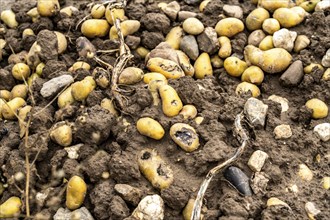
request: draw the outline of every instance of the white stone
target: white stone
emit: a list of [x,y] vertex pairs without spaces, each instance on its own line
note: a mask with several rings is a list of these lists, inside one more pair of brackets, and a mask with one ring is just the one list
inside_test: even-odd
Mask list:
[[243,17],[243,10],[240,6],[234,5],[229,5],[225,4],[223,7],[223,10],[226,15],[230,17],[234,17],[240,19],[244,18]]
[[320,213],[322,212],[316,207],[316,205],[312,202],[307,202],[305,205],[305,210],[310,218],[310,219],[314,219],[314,217]]
[[314,127],[314,132],[318,138],[319,138],[323,141],[325,142],[329,140],[330,140],[330,123],[323,123],[321,124],[320,124]]
[[288,111],[289,107],[289,101],[285,98],[275,95],[272,95],[268,97],[268,100],[270,100],[278,103],[281,104],[282,110],[282,112],[284,112]]
[[322,66],[326,67],[330,67],[330,48],[329,48],[324,56],[323,56],[321,64],[322,64]]
[[178,13],[180,10],[180,4],[178,2],[174,1],[168,4],[163,8],[162,9],[165,14],[172,20],[176,20]]
[[141,200],[139,204],[135,210],[133,211],[132,216],[138,220],[163,220],[164,218],[164,204],[163,200],[159,195],[155,194],[156,195],[147,196]]
[[74,82],[74,80],[72,76],[70,75],[61,75],[61,76],[54,78],[50,80],[43,84],[42,89],[41,87],[40,94],[45,98],[50,97],[57,94],[61,89],[70,84]]
[[330,8],[330,1],[328,0],[324,0],[319,2],[318,2],[315,8],[315,11],[322,11],[328,8]]
[[268,105],[266,105],[261,101],[255,98],[251,97],[246,102],[244,106],[244,112],[251,124],[257,128],[260,127],[264,127],[267,113],[268,109]]
[[53,218],[55,220],[79,220],[94,220],[93,216],[90,213],[85,207],[82,207],[71,212],[69,209],[65,208],[59,208],[55,214]]
[[68,157],[71,159],[78,159],[79,155],[78,153],[80,148],[84,145],[82,144],[78,144],[70,147],[65,147],[64,150],[68,153]]
[[274,129],[275,139],[286,139],[291,137],[292,135],[292,133],[290,125],[289,125],[281,124],[283,125],[279,125]]
[[260,172],[267,158],[269,157],[268,154],[260,150],[256,150],[251,156],[248,162],[248,165],[251,170],[255,172]]
[[293,31],[289,31],[288,29],[284,28],[282,28],[274,33],[273,36],[273,41],[274,47],[278,48],[282,48],[287,50],[287,51],[291,52],[294,46],[294,43],[297,36],[297,33]]

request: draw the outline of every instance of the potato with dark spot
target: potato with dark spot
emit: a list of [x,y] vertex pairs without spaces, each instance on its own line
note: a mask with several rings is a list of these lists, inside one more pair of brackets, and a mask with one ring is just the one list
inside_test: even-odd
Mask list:
[[159,92],[162,102],[162,108],[165,115],[171,117],[178,115],[181,110],[183,106],[182,102],[175,89],[168,85],[163,85],[159,87]]

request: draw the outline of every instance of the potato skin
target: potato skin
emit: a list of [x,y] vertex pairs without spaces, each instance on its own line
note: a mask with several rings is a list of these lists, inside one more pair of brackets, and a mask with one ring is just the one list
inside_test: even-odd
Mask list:
[[211,61],[209,54],[204,52],[197,58],[194,65],[195,73],[195,77],[198,79],[202,79],[209,75],[212,75],[213,73],[213,71]]
[[165,133],[165,132],[162,126],[155,120],[149,117],[143,117],[145,118],[140,118],[137,122],[137,129],[139,132],[141,134],[154,139],[157,140],[158,140],[162,139]]
[[80,207],[84,201],[85,196],[87,191],[87,186],[83,179],[81,177],[77,176],[72,176],[74,177],[71,177],[67,185],[66,196],[66,205],[68,209],[73,210],[74,210]]
[[182,102],[176,91],[171,86],[167,85],[163,85],[159,87],[159,93],[161,97],[162,102],[162,106],[163,112],[166,116],[171,117],[178,115],[181,110],[183,106]]
[[107,21],[103,19],[91,19],[84,21],[81,27],[81,31],[83,35],[89,38],[102,37],[106,36],[109,33],[110,27]]
[[14,78],[18,80],[23,81],[24,78],[26,80],[30,75],[31,71],[29,66],[24,63],[18,63],[14,65],[12,69],[12,74]]
[[220,36],[224,36],[231,37],[243,31],[244,29],[244,23],[240,20],[236,18],[224,18],[217,23],[215,29],[218,35]]
[[235,77],[240,77],[247,67],[247,66],[246,62],[243,61],[236,57],[228,57],[224,62],[224,67],[228,74]]
[[16,117],[15,112],[16,114],[18,110],[26,104],[25,100],[19,97],[16,97],[2,106],[2,113],[1,111],[3,118],[4,118],[8,120],[12,120],[16,119]]
[[249,91],[252,93],[252,97],[258,97],[260,94],[260,89],[255,85],[251,83],[245,82],[243,82],[239,84],[238,85],[236,88],[235,92],[238,96],[239,95],[243,93],[245,93]]
[[4,203],[0,205],[0,218],[12,218],[19,214],[21,210],[22,202],[19,197],[10,197],[9,199],[4,202]]
[[305,105],[307,105],[305,106],[313,111],[312,116],[312,118],[317,119],[319,119],[327,117],[328,113],[329,110],[327,105],[322,101],[316,98],[314,98],[312,99],[307,101]]

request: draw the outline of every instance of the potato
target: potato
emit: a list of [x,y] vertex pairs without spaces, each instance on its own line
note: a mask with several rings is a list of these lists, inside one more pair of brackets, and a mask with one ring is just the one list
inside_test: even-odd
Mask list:
[[198,19],[194,17],[190,17],[190,18],[185,19],[182,25],[184,31],[189,34],[192,35],[197,35],[201,34],[204,30],[204,26],[202,22]]
[[139,132],[141,134],[145,136],[149,137],[153,139],[158,140],[162,139],[165,133],[165,132],[160,123],[155,120],[149,117],[143,117],[145,118],[140,118],[137,122],[137,129]]
[[323,66],[317,63],[312,63],[310,64],[304,68],[304,72],[305,74],[309,74],[312,73],[313,69],[316,68],[322,71],[324,71],[324,70]]
[[243,31],[244,29],[244,23],[240,20],[236,18],[224,18],[217,23],[215,29],[218,35],[220,36],[224,36],[231,37]]
[[12,74],[15,79],[23,81],[24,78],[25,80],[29,77],[31,72],[29,66],[24,63],[18,63],[14,65],[12,69]]
[[7,90],[0,90],[0,98],[5,100],[6,101],[10,101],[12,99],[12,95],[11,92],[10,92]]
[[199,11],[202,12],[204,11],[206,6],[211,0],[205,0],[201,2],[199,6]]
[[160,99],[158,91],[160,86],[165,85],[167,85],[167,81],[161,80],[153,80],[149,82],[148,87],[149,90],[153,99],[153,104],[154,106],[158,106],[161,101],[161,99]]
[[119,115],[116,109],[115,108],[113,101],[114,100],[107,99],[109,98],[104,98],[101,102],[100,106],[107,110],[114,115],[117,116]]
[[244,51],[244,55],[246,62],[247,62],[249,66],[250,64],[258,66],[264,71],[270,73],[277,73],[285,70],[290,64],[292,60],[292,57],[289,52],[282,48],[275,48],[265,51],[263,51],[251,45],[249,45],[245,47]]
[[23,39],[24,38],[28,36],[32,36],[35,35],[33,30],[29,28],[28,28],[24,30],[22,34]]
[[262,29],[267,33],[271,35],[277,31],[280,30],[280,24],[276,19],[272,18],[268,18],[266,19],[265,19],[262,25]]
[[172,170],[158,154],[155,150],[147,149],[143,149],[140,153],[138,157],[138,162],[139,168],[143,175],[151,182],[152,186],[160,190],[168,188],[172,183],[174,179]]
[[263,50],[264,51],[269,50],[273,48],[274,48],[273,40],[273,36],[269,35],[270,36],[267,36],[261,41],[259,45],[259,49]]
[[86,99],[90,93],[94,90],[96,86],[96,83],[93,78],[94,77],[88,76],[82,80],[78,82],[73,83],[71,86],[71,90],[72,96],[75,100],[80,101],[82,101]]
[[1,20],[10,28],[16,28],[18,26],[18,22],[16,21],[16,17],[14,12],[11,10],[5,10],[1,12]]
[[145,58],[149,53],[151,51],[146,48],[141,46],[139,47],[135,50],[138,55],[142,58]]
[[6,200],[3,204],[0,205],[0,218],[13,218],[18,217],[18,216],[20,213],[22,205],[20,198],[16,197],[10,197],[10,198]]
[[95,4],[92,8],[91,12],[91,16],[95,19],[98,19],[102,18],[105,14],[106,9],[104,5],[100,4]]
[[148,73],[144,74],[144,75],[143,79],[144,83],[149,84],[151,81],[156,80],[161,80],[165,82],[167,82],[167,81],[166,77],[162,74],[155,72],[152,72]]
[[[183,215],[184,220],[191,220],[191,218],[193,211],[195,200],[196,199],[189,199],[188,202],[185,207],[182,213]],[[204,220],[204,216],[205,215],[201,214],[201,219],[199,220]]]
[[[137,20],[126,20],[120,23],[121,32],[124,38],[125,36],[131,35],[138,31],[141,25],[139,21]],[[118,39],[117,30],[115,26],[116,25],[113,25],[110,30],[109,34],[109,38],[112,39]]]
[[309,100],[308,100],[305,105],[308,108],[312,110],[312,118],[315,119],[319,119],[326,118],[328,114],[328,106],[322,101],[316,98],[314,98]]
[[38,74],[37,73],[33,73],[28,79],[27,81],[28,85],[28,86],[32,86],[34,81],[38,78],[40,78]]
[[72,6],[69,6],[65,7],[60,10],[60,14],[62,14],[62,13],[67,15],[68,17],[72,17],[72,16],[74,13],[79,11],[76,7]]
[[0,61],[2,61],[3,57],[3,53],[4,51],[3,50],[5,47],[7,43],[4,39],[0,39]]
[[19,97],[25,99],[26,99],[26,98],[28,94],[28,87],[24,84],[18,84],[14,86],[11,91],[11,97],[14,98]]
[[59,122],[54,125],[51,129],[50,134],[51,139],[56,143],[61,146],[66,147],[72,144],[72,129],[70,125],[63,121],[64,122]]
[[77,61],[79,62],[75,62],[68,70],[70,72],[74,72],[79,69],[91,70],[89,69],[91,68],[90,65],[88,63],[81,61]]
[[58,47],[57,51],[58,49],[58,54],[61,54],[65,52],[67,48],[67,41],[65,35],[59,32],[55,31],[53,32],[56,34],[57,38]]
[[298,176],[303,180],[306,181],[311,181],[313,178],[313,172],[304,164],[299,164]]
[[171,86],[167,85],[161,85],[159,88],[159,93],[162,101],[162,105],[163,113],[167,116],[172,117],[178,115],[181,110],[183,106],[182,102],[176,91]]
[[240,77],[245,70],[248,66],[247,66],[246,62],[243,61],[236,57],[229,57],[225,59],[224,63],[224,67],[227,73],[232,76],[236,77]]
[[60,9],[59,1],[57,0],[38,0],[37,4],[37,8],[38,12],[41,16],[48,17],[54,16]]
[[320,2],[320,0],[308,0],[310,1],[306,1],[300,4],[296,4],[303,8],[306,12],[313,12],[318,2]]
[[323,80],[328,81],[330,80],[330,68],[327,68],[327,69],[324,73],[322,77]]
[[283,27],[288,28],[293,27],[299,24],[303,21],[305,17],[305,13],[306,13],[304,9],[298,6],[288,9],[290,8],[280,8],[275,11],[273,15],[273,19],[274,17],[280,23],[281,27]]
[[2,111],[1,111],[3,118],[8,120],[12,120],[16,119],[16,115],[14,114],[17,114],[18,110],[26,104],[25,100],[19,97],[18,97],[11,100],[6,104],[2,106]]
[[67,185],[66,194],[66,207],[71,210],[74,210],[78,208],[83,204],[87,190],[87,186],[85,182],[81,177],[77,176],[72,176],[69,181]]
[[323,185],[322,183],[324,189],[329,190],[330,188],[330,177],[328,176],[324,177],[323,177],[322,181]]
[[165,9],[168,4],[164,2],[161,2],[157,4],[157,7],[163,10]]
[[166,41],[173,49],[178,50],[180,48],[180,44],[182,37],[184,33],[182,28],[179,26],[172,28],[168,34],[167,34],[165,42]]
[[121,84],[130,85],[135,84],[139,82],[143,79],[143,76],[144,74],[142,69],[134,67],[126,67],[121,73],[118,79],[118,83]]
[[294,46],[294,50],[297,54],[298,53],[302,50],[306,48],[310,43],[310,42],[309,38],[305,35],[298,35],[295,41]]
[[264,8],[272,12],[273,11],[279,8],[288,8],[290,4],[290,0],[280,0],[282,1],[274,0],[259,0],[259,6]]
[[260,85],[262,82],[264,78],[264,74],[261,68],[260,68],[256,66],[250,66],[244,71],[241,77],[241,80],[245,82],[254,83],[252,84]]
[[194,119],[196,120],[194,120],[197,125],[199,125],[204,121],[204,117],[199,116]]
[[75,100],[72,95],[72,86],[70,86],[59,95],[57,104],[58,104],[59,107],[62,108],[75,102]]
[[260,95],[260,91],[258,87],[255,85],[247,82],[243,82],[239,84],[238,85],[236,88],[235,93],[238,95],[245,94],[243,93],[248,93],[248,92],[252,94],[252,97],[258,97]]
[[118,8],[119,9],[115,8],[110,9],[108,6],[106,9],[105,16],[107,21],[112,25],[114,24],[114,20],[118,19],[122,21],[125,17],[125,13],[124,9]]
[[147,65],[146,65],[149,70],[155,72],[157,72],[162,74],[168,79],[176,79],[184,76],[185,75],[183,71],[179,65],[176,62],[169,60],[157,57],[156,57],[148,60]]
[[110,27],[110,26],[106,20],[102,19],[89,19],[85,21],[84,21],[81,27],[81,31],[83,35],[89,38],[103,37],[107,35],[109,33]]
[[225,36],[222,36],[221,38],[220,36],[218,40],[220,45],[220,51],[219,49],[218,55],[222,58],[226,58],[230,56],[232,52],[231,43],[229,38]]
[[93,74],[93,78],[94,78],[97,85],[102,88],[105,89],[110,85],[110,75],[107,70],[104,69],[100,67],[96,67],[93,71],[92,76]]
[[37,44],[37,40],[31,47],[28,53],[27,58],[27,64],[32,67],[37,67],[37,65],[41,63],[41,61],[39,55],[41,53],[41,49],[40,45]]
[[259,29],[261,29],[263,22],[270,17],[269,12],[265,9],[260,7],[255,9],[247,16],[246,21],[246,25],[247,29],[251,31]]
[[216,68],[220,68],[223,67],[223,63],[224,63],[222,59],[217,55],[213,55],[211,58],[211,61],[212,67]]
[[178,54],[179,62],[180,66],[184,72],[186,76],[189,76],[193,77],[195,72],[194,68],[191,64],[190,62],[190,58],[182,51],[180,50],[176,50],[177,56]]
[[189,105],[184,105],[182,109],[179,114],[183,115],[184,119],[194,119],[197,115],[198,112],[197,111],[196,107],[193,105],[187,104]]
[[27,13],[27,15],[31,17],[32,21],[32,22],[36,22],[40,17],[40,15],[38,11],[37,7],[30,9]]
[[198,79],[202,79],[209,75],[213,75],[213,71],[211,62],[210,57],[208,53],[204,52],[205,53],[200,54],[198,58],[196,60],[194,64],[195,73],[195,77]]
[[20,136],[21,138],[25,135],[26,131],[27,121],[28,121],[27,119],[28,115],[30,112],[32,108],[33,107],[28,105],[24,107],[19,110],[18,115],[19,119],[18,123],[19,121],[20,132]]
[[36,74],[39,74],[37,75],[42,76],[42,72],[44,67],[45,67],[45,64],[43,63],[39,63],[36,68]]
[[200,143],[199,142],[199,138],[194,128],[187,124],[183,123],[177,123],[173,125],[172,125],[170,129],[170,135],[173,141],[178,145],[185,151],[187,152],[191,152],[195,150],[199,147]]

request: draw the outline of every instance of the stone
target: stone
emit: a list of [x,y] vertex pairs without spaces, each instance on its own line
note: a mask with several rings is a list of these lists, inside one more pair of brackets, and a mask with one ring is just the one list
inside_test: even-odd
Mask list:
[[45,98],[51,97],[55,95],[62,89],[66,86],[69,85],[74,82],[74,78],[70,75],[61,75],[61,76],[54,78],[44,83],[40,91],[40,94]]
[[224,172],[224,176],[231,184],[233,186],[242,194],[245,196],[250,196],[253,194],[249,183],[249,177],[240,169],[238,167],[230,166]]
[[282,48],[285,49],[289,52],[291,52],[294,46],[294,43],[297,36],[297,32],[291,31],[285,28],[282,28],[274,33],[273,36],[273,41],[274,47],[278,48]]
[[315,203],[311,202],[307,202],[305,205],[305,210],[310,220],[311,219],[315,219],[314,217],[320,213],[322,212],[316,207]]
[[12,73],[4,69],[0,69],[0,90],[8,90],[10,91],[16,84],[15,82],[15,78],[13,77]]
[[141,38],[136,36],[134,36],[130,35],[126,37],[125,40],[126,45],[131,49],[133,49],[133,50],[137,48],[139,45],[141,41]]
[[288,111],[289,107],[289,101],[285,98],[275,95],[272,95],[268,97],[268,100],[270,100],[274,102],[278,102],[277,103],[281,104],[282,111],[281,109],[281,111],[282,113]]
[[268,105],[266,105],[261,101],[255,98],[251,97],[246,102],[244,106],[244,112],[250,122],[253,126],[257,128],[264,127],[267,113],[268,109]]
[[172,20],[175,21],[177,17],[178,13],[180,10],[180,6],[178,2],[176,1],[174,1],[169,3],[168,2],[167,6],[162,9],[165,14]]
[[330,48],[329,48],[324,56],[323,56],[321,64],[322,64],[322,66],[326,67],[330,67]]
[[323,11],[329,8],[330,8],[330,1],[326,0],[325,0],[318,2],[316,6],[315,7],[315,11]]
[[161,32],[153,32],[143,31],[141,37],[141,41],[142,45],[149,49],[153,49],[159,44],[164,41],[166,40]]
[[313,178],[313,173],[305,164],[301,164],[299,165],[298,176],[304,181],[308,181],[308,182],[312,180]]
[[163,32],[165,35],[170,29],[170,20],[166,15],[159,13],[146,13],[141,19],[141,23],[148,31],[153,32]]
[[199,54],[199,50],[197,42],[194,36],[190,35],[188,35],[183,37],[180,43],[180,49],[186,54],[187,54],[190,59],[195,60],[198,58]]
[[132,217],[138,220],[163,220],[164,218],[164,204],[163,199],[158,195],[157,194],[153,195],[147,196],[141,200],[136,209],[132,212]]
[[260,172],[267,158],[269,157],[268,154],[260,150],[256,150],[251,156],[248,162],[248,165],[251,170],[255,172]]
[[179,11],[178,14],[178,19],[179,21],[183,21],[187,19],[187,18],[196,17],[197,15],[197,13],[189,11]]
[[201,34],[204,30],[204,26],[202,22],[199,19],[195,18],[189,18],[185,20],[182,25],[184,31],[189,34],[193,35],[197,35]]
[[196,4],[201,2],[203,0],[184,0],[185,3],[190,4]]
[[234,5],[227,5],[226,3],[223,7],[223,10],[226,16],[227,15],[229,17],[234,17],[240,19],[244,18],[243,17],[243,10],[240,6]]
[[200,50],[209,54],[212,54],[218,51],[220,47],[220,46],[215,29],[211,27],[208,27],[204,29],[204,30],[201,34],[197,36],[197,40],[198,44]]
[[280,80],[281,85],[289,87],[296,86],[298,86],[301,82],[302,81],[304,76],[303,65],[302,61],[298,60],[294,62],[289,66],[289,67],[281,76],[279,80]]
[[330,139],[330,123],[323,123],[315,126],[313,132],[314,130],[315,135],[324,142],[329,141]]
[[284,124],[276,126],[274,130],[275,138],[276,139],[287,139],[291,137],[292,135],[292,133],[290,125],[287,125]]
[[53,218],[55,220],[70,220],[74,219],[85,220],[94,220],[94,219],[90,212],[84,207],[82,207],[71,212],[69,209],[65,208],[59,208],[55,214]]
[[250,182],[251,187],[252,191],[256,194],[260,193],[262,194],[266,194],[267,190],[267,186],[269,181],[269,178],[265,173],[261,172],[256,172]]
[[146,64],[149,59],[158,57],[163,59],[170,60],[179,64],[179,59],[177,54],[175,50],[166,42],[162,42],[156,46],[149,54],[146,60]]
[[135,187],[133,187],[127,184],[116,184],[114,187],[114,189],[118,195],[122,197],[125,201],[133,205],[133,206],[137,206],[142,197],[142,191],[139,189]]
[[70,147],[65,147],[64,149],[68,154],[68,158],[73,159],[78,159],[79,157],[79,153],[78,155],[79,149],[84,145],[82,144],[78,144]]
[[124,219],[124,218],[129,216],[130,215],[130,211],[125,202],[120,196],[118,196],[114,195],[110,203],[110,206],[108,211],[110,212],[110,219]]

